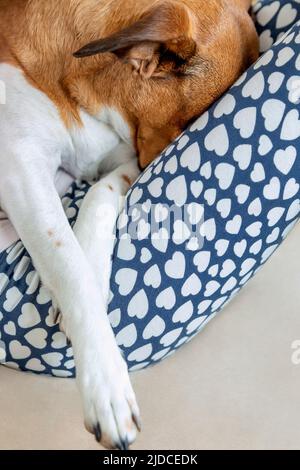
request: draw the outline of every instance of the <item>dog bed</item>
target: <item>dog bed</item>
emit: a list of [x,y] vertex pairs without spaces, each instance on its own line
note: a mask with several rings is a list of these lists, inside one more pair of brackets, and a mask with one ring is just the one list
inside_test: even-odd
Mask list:
[[[256,3],[255,11],[263,55],[258,62],[245,73],[223,98],[202,116],[147,169],[128,194],[126,208],[118,222],[118,234],[113,263],[109,316],[116,338],[131,371],[142,369],[167,357],[194,337],[239,291],[272,255],[299,219],[300,207],[299,193],[300,173],[300,117],[299,113],[300,91],[300,17],[300,0],[275,0]],[[21,241],[0,253],[0,360],[4,365],[22,370],[71,378],[75,373],[72,349],[54,321],[53,310],[48,291],[43,286]],[[86,182],[74,184],[62,200],[71,224],[75,222],[81,202],[90,186]],[[157,226],[155,235],[149,236],[150,224]]]

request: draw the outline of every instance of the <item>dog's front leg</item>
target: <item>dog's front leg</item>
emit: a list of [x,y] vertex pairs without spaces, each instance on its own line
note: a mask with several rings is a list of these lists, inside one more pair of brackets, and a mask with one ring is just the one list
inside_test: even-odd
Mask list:
[[128,146],[122,143],[114,151],[112,157],[114,163],[117,159],[118,165],[115,169],[113,162],[113,169],[96,184],[90,190],[86,196],[82,204],[77,221],[74,227],[74,232],[92,267],[101,287],[104,300],[107,304],[109,293],[109,288],[112,264],[112,257],[115,241],[114,233],[118,215],[123,207],[126,195],[131,186],[138,177],[140,173],[136,156]]
[[77,371],[77,378],[83,401],[86,427],[106,446],[126,449],[136,436],[136,427],[134,423],[139,421],[138,410],[134,394],[129,380],[127,367],[120,353],[106,316],[106,308],[99,283],[82,249],[69,225],[46,165],[41,168],[42,162],[40,158],[35,164],[17,165],[14,172],[10,174],[8,170],[1,175],[0,194],[2,206],[9,216],[29,252],[44,283],[51,291],[61,310],[67,335],[72,340]]

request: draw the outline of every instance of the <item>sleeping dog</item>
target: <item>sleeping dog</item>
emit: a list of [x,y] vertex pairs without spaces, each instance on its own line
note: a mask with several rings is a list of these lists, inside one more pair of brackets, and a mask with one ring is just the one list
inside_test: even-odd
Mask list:
[[[249,12],[251,0],[0,0],[0,79],[6,86],[6,104],[0,107],[0,204],[12,221],[61,314],[62,327],[73,344],[78,384],[82,398],[86,428],[106,447],[124,449],[134,442],[140,423],[139,409],[128,375],[128,370],[115,341],[107,316],[111,259],[114,241],[112,235],[119,207],[119,200],[138,176],[140,168],[144,168],[194,119],[207,109],[241,74],[258,57],[258,40]],[[96,181],[84,200],[74,231],[70,228],[54,184],[55,175],[60,167],[76,178]],[[98,211],[104,205],[111,210]]]

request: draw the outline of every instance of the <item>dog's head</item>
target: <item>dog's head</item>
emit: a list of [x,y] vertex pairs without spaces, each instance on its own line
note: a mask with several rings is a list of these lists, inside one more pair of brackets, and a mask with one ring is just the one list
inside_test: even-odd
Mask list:
[[[129,124],[142,167],[146,166],[175,138],[184,130],[189,123],[207,109],[216,99],[222,95],[241,74],[258,57],[258,40],[252,20],[249,14],[250,0],[154,0],[137,2],[135,12],[125,7],[127,2],[123,2],[127,25],[121,27],[115,24],[112,32],[102,39],[93,41],[74,54],[78,58],[110,53],[117,57],[117,68],[113,65],[111,69],[116,106]],[[96,87],[98,80],[93,80]]]

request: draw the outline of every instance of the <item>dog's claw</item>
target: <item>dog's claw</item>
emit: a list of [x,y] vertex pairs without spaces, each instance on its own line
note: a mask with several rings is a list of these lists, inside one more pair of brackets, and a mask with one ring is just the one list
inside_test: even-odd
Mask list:
[[55,325],[59,324],[61,320],[61,313],[57,308],[54,312],[53,317],[53,321]]
[[61,319],[61,312],[59,307],[57,303],[53,298],[52,300],[53,318],[53,322],[55,325],[60,323]]
[[138,431],[141,432],[142,430],[142,425],[140,417],[133,413],[132,415],[132,419]]
[[97,442],[100,443],[101,441],[102,435],[100,425],[98,422],[97,424],[94,428],[94,434]]
[[127,437],[125,440],[121,440],[121,450],[126,451],[130,450],[129,449],[129,443]]

